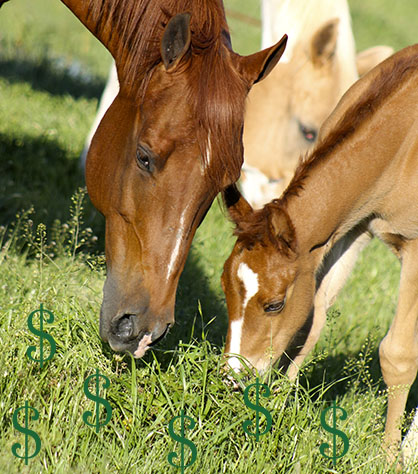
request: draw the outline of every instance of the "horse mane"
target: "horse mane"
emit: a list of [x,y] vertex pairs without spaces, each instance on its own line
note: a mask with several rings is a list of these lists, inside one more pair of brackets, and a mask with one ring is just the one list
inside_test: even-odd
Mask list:
[[[262,209],[258,209],[240,216],[234,214],[233,206],[229,209],[230,215],[236,226],[234,230],[234,234],[246,249],[252,249],[257,243],[264,247],[272,245],[275,250],[289,257],[296,249],[295,229],[287,212],[280,200],[276,199],[266,205]],[[273,216],[285,223],[282,233],[274,228],[272,223]]]
[[289,247],[283,244],[283,240],[274,233],[271,224],[271,213],[280,214],[296,240],[295,230],[287,210],[287,201],[292,196],[297,196],[304,186],[304,182],[313,168],[319,165],[326,159],[346,140],[375,113],[388,97],[398,89],[418,67],[418,47],[415,45],[405,49],[394,58],[390,58],[381,64],[379,74],[371,76],[371,81],[369,86],[354,103],[346,111],[340,120],[327,135],[323,137],[311,153],[304,160],[300,162],[290,183],[281,198],[272,201],[259,210],[248,212],[243,215],[234,215],[233,205],[239,198],[238,191],[234,188],[230,188],[226,201],[227,206],[231,206],[229,212],[236,225],[234,233],[247,249],[258,243],[265,246],[270,242],[282,253],[289,256]]
[[304,182],[312,170],[326,159],[344,142],[349,138],[383,105],[384,101],[398,89],[408,79],[412,72],[418,68],[418,49],[417,45],[406,48],[394,57],[389,58],[378,66],[380,70],[377,75],[366,75],[364,81],[368,76],[371,80],[369,86],[354,103],[345,112],[337,124],[318,143],[309,155],[301,159],[292,179],[279,201],[285,208],[288,198],[294,195],[298,195],[303,188]]
[[161,63],[160,45],[164,29],[171,17],[179,13],[187,12],[191,14],[191,48],[194,66],[187,70],[189,87],[187,99],[191,105],[198,128],[198,139],[204,166],[208,171],[208,176],[220,190],[226,173],[234,182],[239,174],[243,159],[242,134],[242,126],[244,118],[244,99],[250,87],[229,65],[224,51],[225,45],[230,49],[230,38],[223,5],[220,0],[89,0],[89,16],[99,19],[92,33],[99,37],[106,28],[110,33],[109,41],[117,34],[118,50],[112,54],[117,58],[117,65],[122,88],[142,98],[156,66]]

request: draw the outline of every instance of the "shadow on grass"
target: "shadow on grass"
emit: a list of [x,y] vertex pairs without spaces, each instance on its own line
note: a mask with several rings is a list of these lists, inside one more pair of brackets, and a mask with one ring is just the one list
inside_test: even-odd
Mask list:
[[58,60],[54,60],[44,57],[40,59],[35,59],[23,57],[12,58],[14,59],[0,57],[0,76],[12,83],[26,82],[30,83],[33,89],[47,92],[53,95],[64,95],[68,94],[76,98],[82,97],[89,98],[99,98],[101,95],[105,86],[103,79],[91,75],[84,72],[81,64],[75,62],[70,65],[63,64]]
[[[35,137],[26,136],[22,138],[18,138],[0,133],[0,190],[0,225],[7,225],[15,219],[17,211],[26,210],[33,206],[35,212],[33,220],[35,224],[42,222],[50,227],[56,218],[63,222],[68,219],[71,197],[78,188],[84,186],[84,178],[78,166],[78,160],[70,157],[66,151],[56,141],[42,137]],[[100,221],[89,203],[88,216],[85,220],[94,221]]]
[[[387,388],[382,376],[379,360],[378,345],[374,350],[370,351],[370,361],[364,368],[361,363],[357,367],[353,365],[351,370],[345,368],[348,360],[357,361],[361,361],[364,356],[364,349],[360,349],[358,353],[352,354],[342,353],[327,357],[319,361],[310,364],[305,369],[300,379],[301,385],[306,388],[319,386],[323,383],[327,386],[336,381],[334,385],[329,387],[325,394],[321,392],[321,398],[328,401],[334,400],[337,396],[341,396],[345,394],[352,383],[356,383],[356,392],[367,392],[373,387],[379,391],[384,392]],[[414,409],[418,406],[418,380],[415,381],[410,390],[406,408],[408,412]],[[312,400],[316,400],[316,395],[312,395]]]
[[[84,186],[84,178],[79,168],[77,159],[71,158],[68,154],[56,141],[42,137],[36,138],[31,137],[15,138],[0,133],[0,187],[3,191],[0,196],[0,225],[7,225],[14,221],[18,211],[26,210],[33,206],[34,210],[32,218],[35,228],[38,223],[43,222],[50,229],[55,220],[59,219],[62,223],[68,220],[71,197],[80,186]],[[155,354],[163,366],[167,366],[172,357],[172,351],[178,347],[179,341],[190,342],[192,337],[201,342],[203,330],[211,343],[219,347],[223,347],[227,326],[226,310],[221,294],[213,292],[198,257],[192,248],[178,286],[175,314],[176,323],[166,338],[155,346]],[[83,216],[85,227],[91,227],[98,238],[98,246],[91,250],[95,253],[104,251],[104,220],[87,199]],[[112,357],[110,349],[104,343],[103,350],[106,356]],[[199,300],[202,308],[202,316],[197,308]]]
[[[221,294],[213,291],[210,287],[209,280],[201,266],[201,263],[192,248],[190,252],[178,286],[175,309],[175,323],[167,335],[147,352],[143,359],[136,360],[136,367],[141,368],[150,363],[156,358],[161,370],[165,371],[177,356],[177,350],[180,343],[189,344],[198,344],[205,339],[221,353],[223,349],[226,337],[228,321],[226,306]],[[113,353],[108,344],[102,343],[102,350],[110,362],[113,358]],[[130,356],[125,354],[125,360],[128,364],[126,369],[131,371]],[[201,312],[199,308],[200,301]]]

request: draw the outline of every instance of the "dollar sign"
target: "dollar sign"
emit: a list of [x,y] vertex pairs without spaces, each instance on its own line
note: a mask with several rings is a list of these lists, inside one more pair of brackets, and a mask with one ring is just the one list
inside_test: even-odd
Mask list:
[[[84,382],[84,392],[87,397],[91,400],[95,401],[96,405],[96,411],[95,423],[90,423],[88,420],[89,417],[93,417],[93,413],[89,411],[84,412],[82,418],[85,423],[90,426],[95,427],[97,434],[101,426],[105,426],[110,421],[112,413],[112,408],[107,400],[99,396],[100,390],[100,377],[104,378],[103,388],[108,388],[110,384],[109,378],[102,374],[100,374],[98,369],[96,369],[96,373],[86,378]],[[89,381],[95,377],[96,385],[96,395],[92,394],[89,390]],[[106,411],[106,420],[102,423],[100,423],[100,404],[102,404]]]
[[[184,474],[184,468],[188,467],[194,463],[197,456],[197,452],[195,444],[189,440],[185,438],[184,433],[185,428],[189,429],[193,429],[196,423],[191,417],[185,415],[183,410],[181,410],[180,415],[173,418],[169,423],[169,427],[168,427],[170,436],[176,441],[181,442],[180,465],[176,465],[173,461],[176,457],[177,459],[178,455],[175,451],[168,453],[168,463],[174,467],[180,467],[182,474]],[[190,448],[191,452],[191,459],[186,465],[184,460],[185,458],[184,452],[185,444]],[[181,434],[179,437],[174,431],[174,423],[177,418],[180,418],[181,422],[180,432]],[[185,427],[184,421],[186,417],[189,421],[189,425]]]
[[[13,455],[17,457],[25,460],[25,464],[27,465],[29,459],[35,457],[39,453],[41,446],[41,441],[37,433],[29,429],[28,428],[29,415],[28,411],[31,410],[34,412],[32,419],[36,421],[39,417],[39,412],[34,408],[29,406],[27,400],[24,406],[16,409],[13,414],[12,420],[14,428],[20,432],[25,434],[25,439],[24,454],[25,455],[21,456],[16,452],[21,449],[22,445],[20,443],[16,443],[12,445],[12,451]],[[28,438],[29,436],[33,438],[36,445],[34,453],[31,455],[28,454]],[[25,426],[23,428],[19,423],[18,418],[18,414],[20,410],[25,410],[24,417]]]
[[[341,411],[341,415],[339,419],[344,421],[347,417],[347,412],[342,408],[337,405],[334,399],[332,406],[327,408],[322,411],[321,416],[321,424],[324,429],[329,432],[333,434],[333,445],[332,456],[329,456],[324,452],[331,447],[327,442],[320,445],[320,453],[325,457],[333,460],[334,468],[336,465],[336,459],[340,458],[346,454],[349,448],[349,441],[347,436],[342,431],[337,429],[336,426],[337,416],[336,411],[337,409]],[[336,450],[336,437],[340,436],[344,444],[343,450],[341,454],[337,455]],[[326,419],[326,412],[331,409],[333,410],[332,414],[332,418],[333,426],[331,427],[327,424]]]
[[[252,420],[246,420],[242,425],[244,430],[247,434],[251,436],[255,436],[257,442],[259,440],[260,436],[266,434],[270,430],[272,423],[272,419],[269,411],[260,405],[259,404],[260,386],[264,391],[263,395],[266,399],[270,395],[270,391],[269,387],[265,384],[260,383],[257,377],[256,382],[246,387],[244,391],[244,401],[246,405],[253,410],[256,410],[256,430],[255,434],[248,429],[252,424]],[[266,427],[264,431],[260,433],[260,417],[259,412],[262,412],[266,418]],[[249,399],[249,390],[255,385],[256,395],[256,402],[254,405]]]
[[[35,362],[40,362],[40,368],[42,369],[44,363],[52,358],[56,351],[56,345],[54,340],[52,336],[47,333],[43,331],[44,318],[44,314],[48,315],[45,319],[47,323],[52,323],[54,320],[54,316],[52,312],[43,308],[42,302],[40,305],[40,309],[34,311],[29,314],[27,323],[29,328],[31,332],[40,337],[40,359],[38,360],[31,356],[36,350],[36,346],[29,346],[26,353],[29,359]],[[39,312],[40,314],[40,330],[36,329],[33,325],[33,319],[34,315]],[[44,358],[44,339],[48,340],[50,347],[50,353],[48,357]]]

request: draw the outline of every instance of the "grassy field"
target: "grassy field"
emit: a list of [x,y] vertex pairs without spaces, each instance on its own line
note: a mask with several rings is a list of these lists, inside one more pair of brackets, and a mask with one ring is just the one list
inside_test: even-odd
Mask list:
[[[258,441],[244,433],[240,424],[247,419],[254,419],[254,412],[245,406],[241,392],[232,392],[220,374],[221,354],[227,327],[227,315],[220,283],[221,268],[232,247],[231,227],[216,201],[197,233],[177,292],[176,323],[169,336],[141,361],[113,353],[98,337],[98,318],[105,272],[103,253],[104,222],[80,189],[85,185],[77,161],[110,66],[110,55],[57,0],[14,0],[0,10],[0,345],[0,473],[178,473],[166,459],[170,451],[180,452],[180,445],[169,436],[168,422],[183,409],[197,424],[185,434],[197,446],[197,460],[185,473],[371,473],[394,472],[379,451],[385,416],[386,396],[378,364],[377,349],[390,324],[396,305],[399,263],[378,241],[371,244],[362,255],[352,277],[330,312],[329,320],[315,351],[304,367],[296,385],[275,372],[268,383],[274,393],[262,401],[273,417],[273,430]],[[398,49],[416,41],[418,13],[415,1],[350,0],[358,50],[377,44],[389,44]],[[55,323],[46,326],[58,345],[55,357],[41,370],[25,356],[28,346],[39,344],[39,339],[27,329],[27,316],[42,303],[55,314]],[[105,394],[113,409],[112,420],[98,432],[83,423],[82,414],[95,406],[83,393],[83,381],[98,368],[111,382]],[[319,446],[332,438],[321,426],[320,414],[334,399],[349,415],[337,426],[349,436],[350,450],[336,465],[320,456]],[[244,54],[257,50],[260,36],[259,26],[236,19],[235,10],[259,19],[258,3],[254,0],[226,0],[235,49]],[[39,412],[39,420],[31,420],[28,427],[37,433],[43,443],[39,454],[26,464],[12,455],[12,444],[24,442],[24,436],[13,426],[12,415],[26,401]],[[418,391],[415,383],[408,404],[407,427],[418,401]],[[30,437],[29,452],[36,446]]]

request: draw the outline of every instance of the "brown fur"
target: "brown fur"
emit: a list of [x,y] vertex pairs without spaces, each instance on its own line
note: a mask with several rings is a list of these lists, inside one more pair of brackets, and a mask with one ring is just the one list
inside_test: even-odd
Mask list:
[[[270,227],[290,244],[297,237],[297,250],[290,260],[287,253],[268,243],[247,248],[238,240],[224,267],[222,278],[230,321],[225,352],[240,354],[259,370],[264,370],[295,349],[300,353],[293,359],[290,374],[294,378],[303,360],[317,342],[326,317],[327,301],[336,296],[353,267],[357,254],[373,236],[377,236],[391,248],[402,262],[397,311],[391,327],[379,347],[379,357],[383,378],[389,391],[384,443],[395,449],[401,438],[400,419],[405,408],[409,390],[416,377],[418,366],[418,336],[416,330],[418,318],[418,208],[416,197],[418,190],[418,138],[417,134],[418,112],[418,44],[395,54],[352,86],[321,129],[322,138],[314,151],[300,166],[292,182],[282,198],[268,205],[260,212],[254,212],[243,198],[231,200],[228,210],[243,216],[244,226],[238,218],[237,227],[242,229],[247,240],[251,231],[256,233],[255,239],[270,232]],[[255,290],[247,300],[242,289],[250,272],[256,276]],[[304,330],[313,313],[313,320],[303,347],[293,346],[299,331]],[[239,369],[239,362],[235,357],[229,365]]]
[[356,55],[347,0],[294,0],[290,1],[274,0],[262,0],[263,44],[268,45],[284,30],[289,36],[289,42],[282,60],[270,76],[261,84],[254,87],[249,94],[243,138],[245,154],[241,178],[241,190],[246,200],[254,207],[259,208],[283,192],[292,178],[300,157],[312,150],[318,140],[318,131],[346,90],[362,75],[366,73],[393,53],[393,49],[386,47],[374,47]]
[[105,46],[115,59],[120,85],[119,92],[103,117],[93,138],[86,162],[86,183],[91,201],[106,218],[106,256],[107,272],[100,319],[100,335],[114,350],[131,352],[140,358],[151,342],[158,340],[174,322],[174,307],[177,284],[195,231],[218,191],[238,179],[243,156],[241,139],[245,100],[252,83],[264,78],[279,59],[286,45],[286,37],[270,48],[246,57],[239,56],[232,51],[222,0],[61,0]]
[[[228,177],[238,176],[242,161],[242,125],[244,114],[244,105],[240,99],[249,89],[250,85],[245,83],[237,73],[233,78],[229,67],[226,71],[226,63],[219,60],[226,42],[230,44],[229,33],[222,2],[214,0],[197,0],[133,1],[116,0],[111,3],[101,0],[92,0],[89,6],[89,16],[98,20],[92,33],[99,37],[105,34],[105,30],[109,32],[108,42],[112,40],[112,35],[119,36],[117,49],[112,54],[123,59],[116,61],[121,87],[128,94],[144,95],[155,68],[161,61],[159,46],[165,26],[170,18],[178,13],[189,12],[191,16],[191,53],[193,57],[193,68],[188,69],[189,81],[188,101],[192,106],[195,121],[200,124],[199,143],[203,160],[205,160],[207,147],[211,146],[212,160],[208,176],[220,190],[223,186],[223,178],[226,172]],[[218,138],[208,145],[208,134]]]
[[354,133],[360,127],[364,125],[368,118],[372,116],[378,109],[383,102],[401,86],[407,74],[415,70],[418,66],[418,56],[412,59],[408,53],[412,47],[404,49],[404,53],[397,62],[386,61],[386,65],[382,67],[376,79],[371,82],[370,86],[354,104],[348,109],[339,122],[316,146],[312,152],[306,158],[301,160],[290,183],[285,191],[281,200],[282,205],[286,204],[287,198],[293,195],[297,195],[303,187],[304,182],[310,171],[333,153],[335,149]]
[[[287,212],[279,200],[275,200],[260,209],[248,214],[239,221],[234,231],[234,235],[236,235],[241,243],[247,248],[251,248],[258,243],[264,246],[272,244],[276,250],[281,252],[287,256],[290,256],[291,251],[294,251],[296,247],[296,241],[294,237],[294,227]],[[285,224],[284,228],[288,229],[293,238],[287,240],[286,236],[280,233],[280,229],[276,229],[272,223],[273,216],[278,217],[276,216],[280,215]]]

